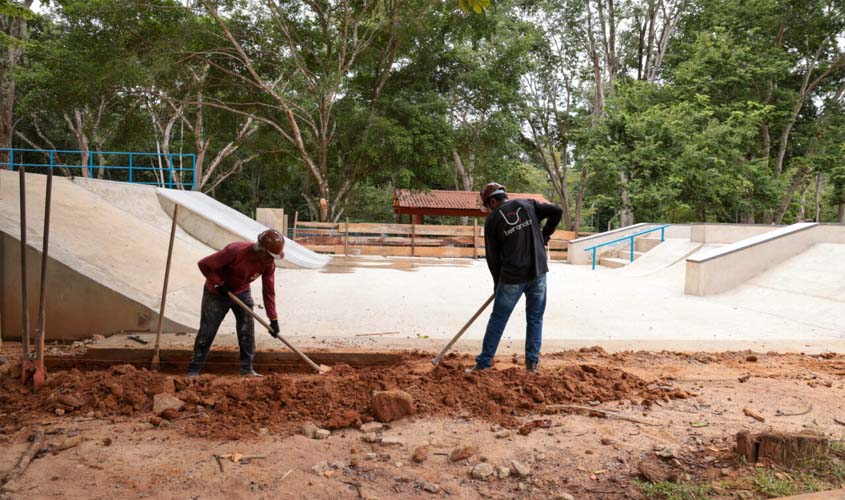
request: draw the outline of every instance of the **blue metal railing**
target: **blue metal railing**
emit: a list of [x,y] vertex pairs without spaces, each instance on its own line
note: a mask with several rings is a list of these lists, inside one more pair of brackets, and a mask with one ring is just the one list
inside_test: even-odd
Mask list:
[[[6,168],[13,170],[22,166],[28,169],[78,169],[81,177],[87,168],[89,177],[93,177],[95,170],[103,169],[109,173],[109,180],[125,181],[130,183],[164,186],[196,190],[196,154],[165,153],[59,150],[28,149],[22,148],[0,148],[0,169]],[[94,163],[94,155],[115,159],[114,164],[99,165]],[[68,156],[79,156],[79,161],[73,165],[64,160]],[[182,167],[184,159],[190,160],[190,167]],[[82,158],[85,153],[89,154],[86,162],[83,166]],[[3,152],[8,155],[5,162]],[[120,158],[126,160],[125,164]]]
[[633,262],[634,258],[635,245],[634,240],[637,237],[654,232],[659,230],[661,233],[661,242],[665,241],[665,229],[671,225],[667,224],[635,233],[607,242],[603,243],[584,249],[584,251],[592,251],[592,269],[595,270],[597,249],[608,246],[611,246],[625,241],[629,242],[630,248],[630,261]]

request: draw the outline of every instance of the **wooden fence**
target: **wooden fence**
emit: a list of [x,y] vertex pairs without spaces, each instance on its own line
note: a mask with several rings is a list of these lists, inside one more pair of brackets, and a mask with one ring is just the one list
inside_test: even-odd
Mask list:
[[[320,253],[343,255],[409,256],[424,257],[455,257],[476,258],[485,257],[485,248],[483,226],[476,224],[472,226],[360,223],[341,222],[337,223],[305,222],[297,221],[294,225],[291,235],[294,240],[310,249]],[[549,255],[552,260],[566,260],[568,242],[576,237],[575,231],[555,231],[549,243]]]

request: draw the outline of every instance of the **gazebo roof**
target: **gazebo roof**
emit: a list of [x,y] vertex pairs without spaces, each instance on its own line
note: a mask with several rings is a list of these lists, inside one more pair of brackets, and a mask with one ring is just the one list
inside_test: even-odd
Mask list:
[[[486,213],[481,210],[481,200],[478,192],[472,191],[455,191],[445,190],[415,191],[404,189],[396,189],[394,195],[393,207],[395,214],[425,215],[432,216],[459,216],[486,217]],[[516,193],[508,193],[509,199],[533,199],[542,203],[549,203],[542,194]]]

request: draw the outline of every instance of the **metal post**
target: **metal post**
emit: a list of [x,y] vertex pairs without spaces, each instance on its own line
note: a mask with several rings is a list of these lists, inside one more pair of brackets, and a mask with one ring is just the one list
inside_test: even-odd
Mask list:
[[129,156],[129,184],[133,183],[133,155],[130,151]]
[[665,226],[663,227],[661,227],[661,242],[665,241],[665,237],[664,239],[665,233]]
[[10,170],[13,171],[14,171],[14,149],[12,148],[10,148],[9,154]]
[[49,236],[53,172],[52,167],[48,170],[46,188],[44,218],[43,240],[41,252],[42,253],[39,306],[38,319],[38,326],[36,332],[36,354],[35,371],[33,377],[34,389],[37,391],[43,386],[46,380],[46,372],[44,364],[44,358],[46,307],[46,281],[48,258]]
[[298,211],[295,211],[294,221],[293,226],[291,239],[295,241],[296,240],[296,236],[298,220]]
[[196,154],[192,154],[191,156],[192,160],[192,190],[195,191],[197,190],[197,175],[196,166],[197,168],[196,161]]
[[345,228],[344,249],[344,255],[348,256],[349,231],[349,220],[347,216],[345,223]]
[[592,270],[595,270],[596,264],[596,248],[593,248],[592,251]]
[[168,160],[169,174],[169,188],[172,189],[173,187],[173,154],[171,153],[170,152]]
[[89,160],[89,177],[92,178],[94,177],[93,168],[93,152],[89,149],[88,148]]
[[630,238],[630,261],[633,262],[634,260],[634,236],[633,234]]
[[477,218],[474,217],[473,220],[473,259],[477,259],[477,242],[478,224]]
[[20,198],[20,214],[21,228],[20,233],[21,251],[21,289],[22,311],[22,332],[21,336],[23,353],[23,357],[22,382],[25,382],[27,377],[27,369],[30,362],[30,358],[29,354],[30,348],[29,334],[30,330],[28,297],[27,248],[26,200],[25,183],[25,167],[21,166],[19,170]]
[[412,216],[411,217],[411,257],[415,256],[415,228],[416,216],[414,215]]

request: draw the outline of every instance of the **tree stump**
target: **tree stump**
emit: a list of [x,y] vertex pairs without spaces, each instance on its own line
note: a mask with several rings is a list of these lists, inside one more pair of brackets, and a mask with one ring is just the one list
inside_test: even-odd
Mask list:
[[750,463],[756,463],[762,461],[768,461],[772,463],[787,466],[793,466],[804,460],[827,455],[829,447],[828,439],[817,434],[808,432],[794,433],[785,433],[770,431],[752,435],[749,431],[741,431],[736,435],[737,441],[736,448],[737,454],[744,457]]

